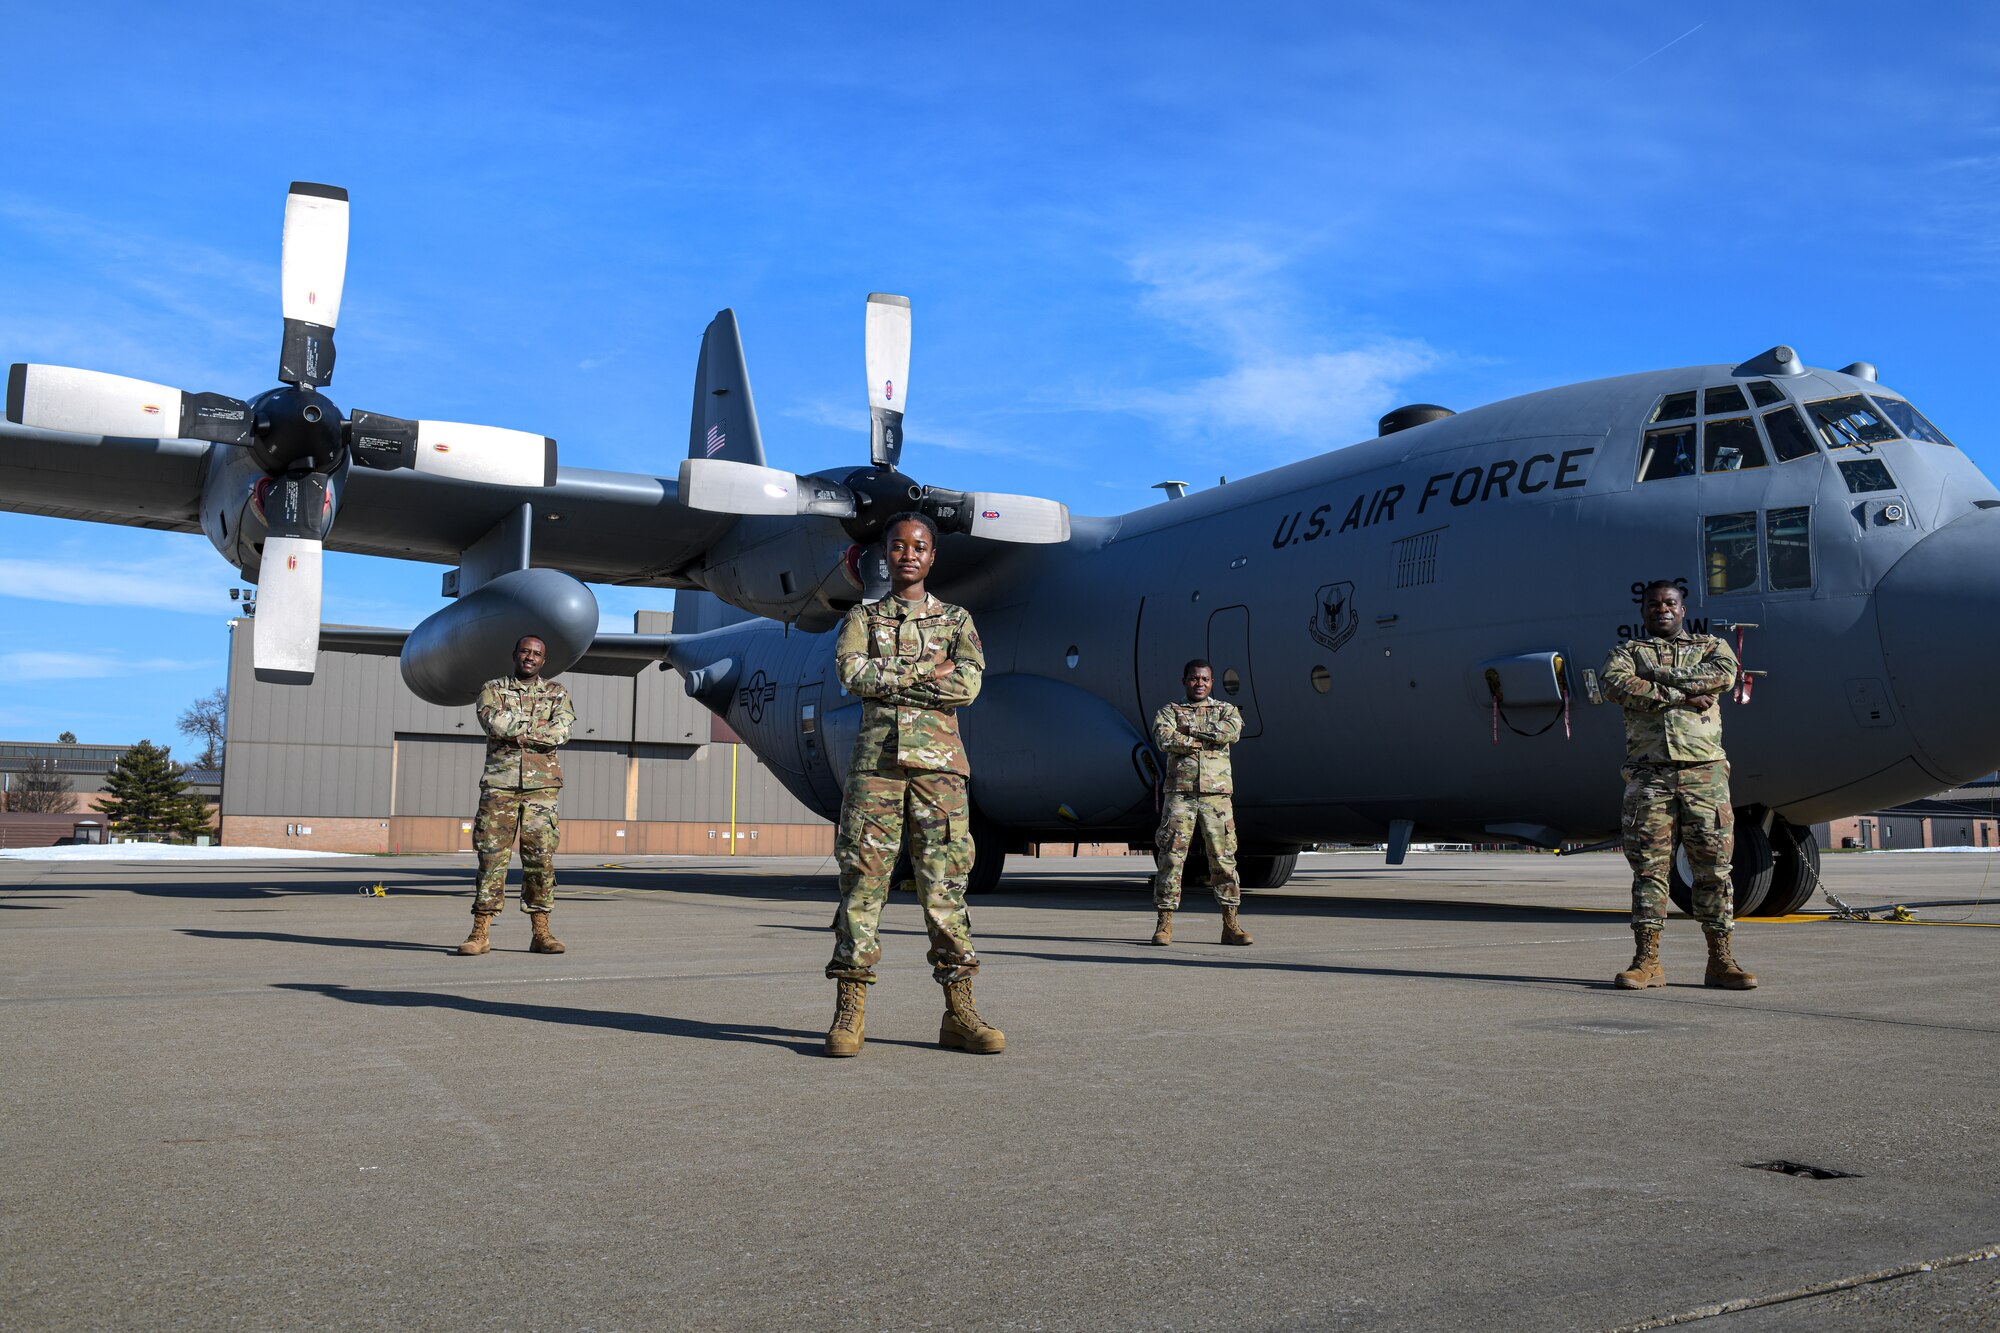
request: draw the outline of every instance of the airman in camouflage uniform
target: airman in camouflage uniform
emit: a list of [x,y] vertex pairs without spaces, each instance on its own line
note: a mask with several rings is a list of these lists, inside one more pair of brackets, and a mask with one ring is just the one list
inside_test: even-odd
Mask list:
[[1242,736],[1242,715],[1233,705],[1212,698],[1213,670],[1208,662],[1195,658],[1182,670],[1187,701],[1166,704],[1155,715],[1152,732],[1156,745],[1167,757],[1162,816],[1156,835],[1156,871],[1153,896],[1158,918],[1152,942],[1163,947],[1172,944],[1172,918],[1180,903],[1183,869],[1197,829],[1205,840],[1213,890],[1223,916],[1222,944],[1249,945],[1254,941],[1237,922],[1241,893],[1235,860],[1237,845],[1231,798],[1233,785],[1228,749]]
[[922,904],[934,977],[947,991],[939,1044],[986,1054],[1002,1050],[1005,1036],[979,1018],[972,1006],[971,979],[981,965],[972,942],[965,892],[973,857],[968,794],[969,764],[957,729],[956,710],[977,698],[984,668],[983,651],[969,612],[924,592],[923,581],[935,559],[936,529],[922,515],[904,514],[892,519],[884,533],[892,586],[891,595],[848,611],[836,636],[836,669],[845,688],[862,700],[862,718],[845,787],[835,846],[842,898],[834,920],[835,948],[825,974],[838,982],[837,1011],[825,1043],[828,1055],[857,1055],[863,1042],[863,1005],[881,953],[879,923],[894,868],[907,839],[916,892]]
[[488,952],[491,917],[503,911],[506,872],[518,832],[523,873],[520,905],[532,920],[531,952],[562,953],[566,947],[549,932],[548,915],[554,904],[554,857],[559,841],[558,799],[563,779],[558,749],[567,740],[576,715],[565,686],[539,678],[547,650],[542,640],[529,635],[516,643],[516,676],[491,680],[482,687],[475,711],[488,740],[473,838],[480,871],[473,905],[474,931],[456,952],[470,957]]
[[1686,632],[1684,595],[1675,584],[1660,580],[1644,589],[1641,609],[1649,637],[1621,642],[1607,657],[1600,677],[1603,695],[1624,708],[1627,748],[1621,818],[1625,852],[1633,871],[1633,926],[1637,948],[1632,966],[1614,978],[1618,988],[1640,989],[1666,985],[1658,951],[1668,903],[1668,877],[1677,834],[1692,878],[1693,913],[1702,925],[1710,955],[1704,983],[1712,988],[1747,989],[1757,986],[1756,976],[1738,967],[1732,957],[1733,893],[1730,877],[1734,830],[1728,764],[1721,742],[1720,698],[1736,685],[1741,669],[1728,644],[1720,638]]

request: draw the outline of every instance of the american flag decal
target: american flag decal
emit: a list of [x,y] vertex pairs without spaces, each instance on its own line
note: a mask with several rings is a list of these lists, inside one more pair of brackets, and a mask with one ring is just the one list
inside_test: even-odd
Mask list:
[[726,435],[717,425],[711,425],[707,430],[705,456],[712,458],[726,446]]

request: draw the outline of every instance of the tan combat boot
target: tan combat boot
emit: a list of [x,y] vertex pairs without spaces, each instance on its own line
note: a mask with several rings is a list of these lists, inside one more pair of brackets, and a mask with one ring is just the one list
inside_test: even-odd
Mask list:
[[824,1052],[831,1057],[851,1057],[859,1054],[864,1043],[864,1014],[867,985],[860,980],[837,979],[837,1005],[835,1017],[825,1037]]
[[1731,933],[1721,931],[1710,931],[1705,928],[1709,955],[1704,981],[1706,987],[1736,990],[1755,989],[1758,985],[1758,978],[1736,963],[1731,954]]
[[558,954],[566,952],[566,947],[550,933],[547,912],[531,912],[532,936],[529,948],[532,953]]
[[1223,904],[1220,909],[1222,916],[1222,932],[1220,938],[1221,944],[1249,946],[1253,943],[1252,937],[1240,927],[1238,920],[1238,909],[1236,905]]
[[471,935],[455,949],[458,956],[477,956],[486,954],[490,948],[489,931],[492,914],[474,914]]
[[1174,911],[1166,909],[1157,909],[1156,929],[1151,938],[1151,944],[1158,946],[1170,946],[1172,942],[1173,919]]
[[960,979],[945,986],[946,1011],[941,1021],[939,1044],[946,1048],[962,1049],[972,1053],[999,1053],[1005,1048],[1004,1033],[984,1021],[975,1011],[970,979]]
[[1614,979],[1615,987],[1623,989],[1642,989],[1666,986],[1664,973],[1659,956],[1660,931],[1656,928],[1634,925],[1633,932],[1637,943],[1634,958],[1630,968],[1617,974]]

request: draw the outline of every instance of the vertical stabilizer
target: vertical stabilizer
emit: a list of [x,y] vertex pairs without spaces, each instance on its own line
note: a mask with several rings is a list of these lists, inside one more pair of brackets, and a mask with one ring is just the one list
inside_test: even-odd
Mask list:
[[765,459],[737,322],[732,309],[724,309],[717,314],[704,333],[695,379],[688,458],[711,458],[762,466]]

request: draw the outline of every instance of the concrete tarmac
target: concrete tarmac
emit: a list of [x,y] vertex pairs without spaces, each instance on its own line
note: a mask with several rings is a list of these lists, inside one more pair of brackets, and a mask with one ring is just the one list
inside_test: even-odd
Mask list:
[[[833,871],[814,860],[565,858],[555,925],[567,955],[529,955],[527,919],[511,909],[488,957],[451,957],[469,922],[469,856],[192,865],[0,862],[0,1324],[11,1329],[1615,1329],[1686,1316],[1714,1330],[2000,1328],[2000,1261],[1964,1261],[2000,1241],[2000,854],[1828,855],[1825,880],[1850,903],[1910,903],[1918,922],[1748,921],[1736,951],[1764,982],[1748,994],[1704,990],[1695,923],[1670,923],[1666,990],[1618,993],[1608,980],[1631,956],[1622,858],[1525,854],[1308,857],[1285,890],[1250,895],[1251,949],[1219,946],[1213,903],[1191,892],[1172,949],[1155,949],[1138,859],[1020,859],[974,911],[980,1009],[1009,1036],[998,1057],[941,1051],[918,910],[894,898],[860,1059],[824,1059]],[[1815,1180],[1746,1166],[1773,1160],[1852,1173]]]

